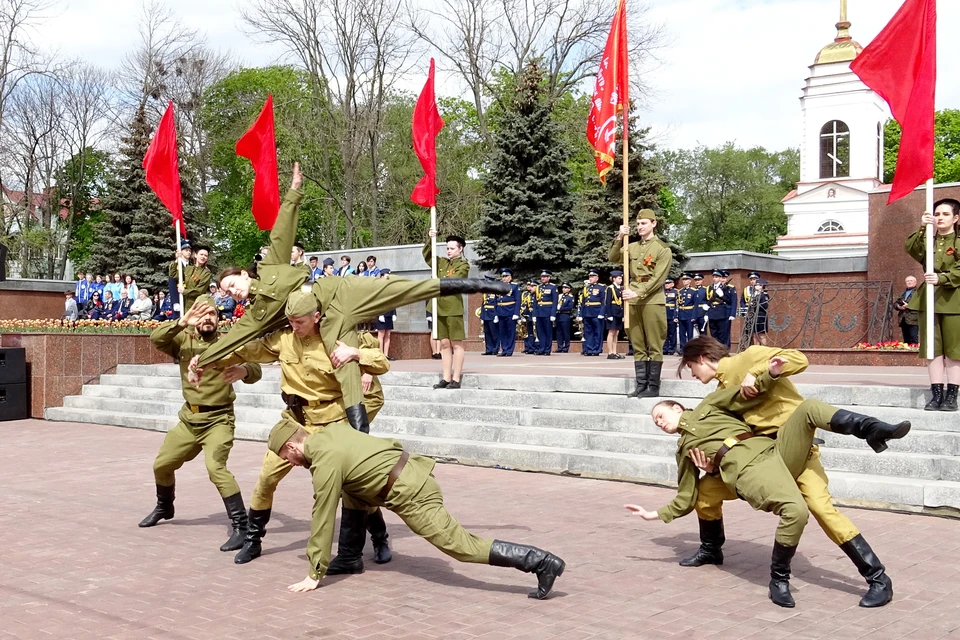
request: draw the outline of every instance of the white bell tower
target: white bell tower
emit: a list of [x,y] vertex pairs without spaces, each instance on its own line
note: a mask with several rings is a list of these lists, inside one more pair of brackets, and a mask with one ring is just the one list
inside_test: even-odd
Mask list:
[[787,235],[780,237],[774,249],[779,255],[787,257],[843,257],[866,256],[868,242],[869,192],[882,184],[883,164],[883,126],[888,117],[887,104],[850,70],[850,64],[863,49],[850,35],[846,0],[841,0],[840,21],[836,24],[837,37],[816,55],[800,99],[803,116],[803,135],[800,147],[800,183],[783,201],[788,221]]

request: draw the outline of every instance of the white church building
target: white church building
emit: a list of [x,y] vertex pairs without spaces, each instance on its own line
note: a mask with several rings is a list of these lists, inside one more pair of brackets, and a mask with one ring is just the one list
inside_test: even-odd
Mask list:
[[801,99],[803,129],[800,150],[800,182],[783,200],[788,223],[787,234],[778,238],[773,250],[784,258],[865,257],[868,247],[869,193],[883,183],[883,126],[889,115],[886,103],[850,70],[850,64],[862,50],[862,46],[851,38],[846,12],[846,1],[842,0],[836,39],[820,50],[811,66]]

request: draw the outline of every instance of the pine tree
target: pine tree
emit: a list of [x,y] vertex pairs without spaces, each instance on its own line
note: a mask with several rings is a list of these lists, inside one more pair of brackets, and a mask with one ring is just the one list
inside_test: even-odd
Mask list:
[[571,173],[568,164],[570,152],[563,143],[558,124],[553,120],[542,73],[536,63],[530,63],[517,80],[515,91],[504,112],[489,163],[491,169],[485,182],[487,197],[479,222],[481,240],[477,251],[483,256],[479,264],[484,270],[511,266],[516,280],[531,276],[546,267],[558,273],[573,266],[570,249],[574,246],[574,200],[570,192]]

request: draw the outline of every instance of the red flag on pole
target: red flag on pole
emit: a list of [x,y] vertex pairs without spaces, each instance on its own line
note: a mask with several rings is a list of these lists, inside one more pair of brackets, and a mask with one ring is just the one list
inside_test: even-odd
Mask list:
[[271,230],[276,222],[280,206],[278,168],[274,121],[272,94],[269,95],[261,112],[254,124],[238,141],[235,148],[237,155],[250,159],[255,175],[252,202],[252,213],[260,230]]
[[888,24],[851,64],[851,69],[866,84],[887,102],[894,117],[903,127],[895,175],[888,204],[910,193],[919,185],[933,178],[935,85],[936,81],[936,0],[907,0]]
[[182,197],[179,173],[177,144],[173,102],[170,101],[145,155],[142,165],[145,170],[145,178],[147,183],[167,209],[172,213],[174,227],[180,221],[182,233],[186,237],[186,231],[182,213]]
[[436,205],[436,195],[439,191],[436,187],[436,137],[444,125],[437,108],[434,87],[435,68],[433,59],[431,58],[428,78],[415,106],[412,122],[412,136],[414,148],[425,174],[415,187],[410,197],[414,203],[424,207],[432,207]]
[[[588,140],[593,149],[601,182],[605,182],[606,173],[612,168],[616,152],[616,116],[629,106],[629,82],[625,0],[619,0],[605,47],[596,81],[586,132]],[[626,127],[624,127],[624,144],[626,144]]]

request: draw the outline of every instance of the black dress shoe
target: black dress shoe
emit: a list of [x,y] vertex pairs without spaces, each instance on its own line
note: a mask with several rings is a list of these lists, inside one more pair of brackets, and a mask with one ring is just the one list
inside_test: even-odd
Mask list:
[[434,385],[433,386],[434,389],[441,389],[448,388],[451,383],[450,382],[445,380],[441,380],[441,381]]
[[607,357],[608,360],[618,359],[618,355],[617,354],[609,353]]
[[437,354],[433,354],[431,355],[431,359],[437,360],[441,360],[442,359],[442,355],[438,353]]
[[386,359],[389,361],[396,361],[396,358],[391,356],[386,356]]
[[484,356],[495,355],[497,355],[493,353],[484,351],[486,352],[482,352],[480,355]]
[[460,381],[456,380],[452,380],[452,381],[448,383],[445,387],[445,388],[450,389],[460,389],[461,385]]

